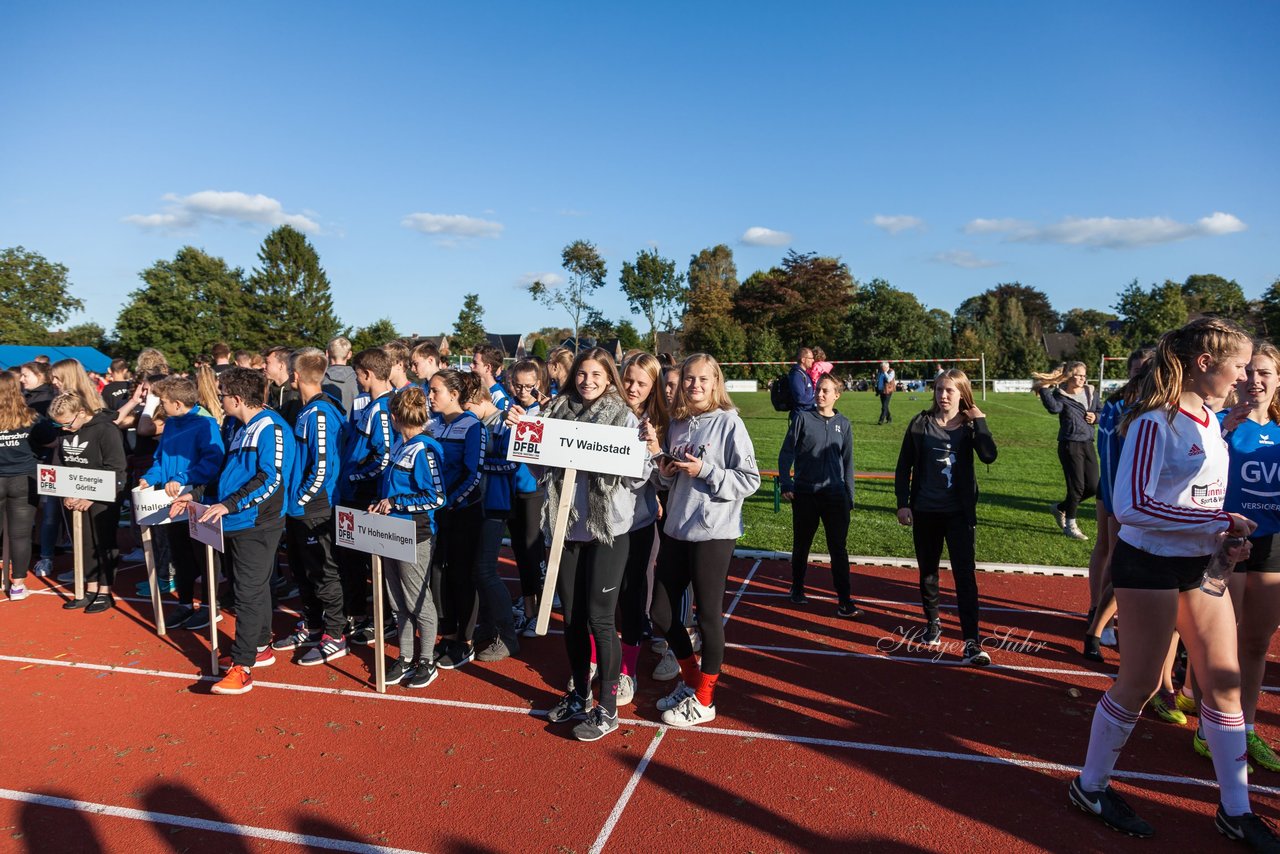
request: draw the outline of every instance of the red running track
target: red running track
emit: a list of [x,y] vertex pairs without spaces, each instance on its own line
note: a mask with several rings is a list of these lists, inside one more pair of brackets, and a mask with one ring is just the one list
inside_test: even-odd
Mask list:
[[[808,851],[1151,850],[1152,845],[1116,835],[1068,806],[1065,786],[1084,754],[1091,710],[1115,665],[1090,665],[1079,657],[1077,637],[1087,594],[1083,579],[981,573],[984,619],[996,665],[983,671],[958,665],[954,647],[937,656],[898,643],[921,619],[912,571],[859,568],[854,587],[867,612],[859,621],[839,620],[819,585],[810,585],[811,604],[796,607],[786,597],[790,569],[780,561],[735,561],[725,602],[729,650],[713,725],[688,731],[662,728],[653,703],[672,686],[647,679],[657,656],[642,655],[640,689],[618,732],[587,746],[544,719],[568,675],[560,636],[527,640],[519,658],[445,673],[424,692],[394,688],[380,697],[369,688],[372,649],[361,649],[330,667],[300,668],[285,661],[255,671],[256,689],[245,697],[209,695],[206,639],[179,630],[162,639],[153,634],[149,602],[127,601],[103,616],[61,611],[61,588],[32,579],[37,593],[24,602],[0,602],[0,687],[7,736],[0,751],[0,851],[497,851],[804,850]],[[1212,766],[1190,750],[1191,731],[1144,717],[1121,761],[1116,784],[1165,840],[1187,851],[1235,850],[1212,829]],[[1256,772],[1254,807],[1269,818],[1280,813],[1280,774]],[[1280,739],[1277,699],[1266,694],[1257,723],[1263,734]],[[943,609],[947,641],[959,641],[954,609]],[[275,629],[288,632],[295,617],[280,612]],[[123,574],[119,590],[142,578],[137,570]],[[227,644],[235,619],[222,623]]]

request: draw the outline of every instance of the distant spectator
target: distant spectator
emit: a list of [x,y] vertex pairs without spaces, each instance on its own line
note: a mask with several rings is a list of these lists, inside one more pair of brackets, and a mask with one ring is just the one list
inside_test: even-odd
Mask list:
[[834,367],[832,363],[826,360],[826,355],[821,347],[813,347],[814,362],[807,371],[815,390],[815,396],[819,378],[823,375],[831,372]]
[[50,365],[51,361],[50,357],[46,354],[40,354],[35,357],[34,361],[46,365]]
[[347,338],[339,336],[332,339],[328,344],[327,353],[329,364],[322,385],[323,390],[341,403],[345,414],[350,414],[353,401],[358,393],[355,371],[349,364],[352,351],[352,344]]
[[201,367],[210,367],[212,364],[212,355],[205,353],[196,355],[192,361],[193,369]]
[[235,352],[234,360],[236,367],[251,368],[255,354],[251,351],[242,349]]
[[215,375],[218,375],[232,366],[230,359],[231,352],[230,347],[224,342],[220,341],[213,344],[210,351],[210,354],[213,360],[211,367]]
[[813,382],[810,378],[809,372],[815,362],[814,352],[812,348],[805,346],[799,348],[796,355],[796,361],[790,370],[787,381],[792,404],[792,412],[811,411],[815,409],[815,387]]
[[106,377],[107,381],[101,391],[105,403],[110,410],[118,413],[128,401],[132,392],[132,376],[127,361],[122,359],[115,359],[110,364]]
[[876,377],[875,387],[881,401],[881,412],[878,424],[892,423],[890,407],[891,398],[897,386],[896,374],[887,361],[881,361],[880,369]]

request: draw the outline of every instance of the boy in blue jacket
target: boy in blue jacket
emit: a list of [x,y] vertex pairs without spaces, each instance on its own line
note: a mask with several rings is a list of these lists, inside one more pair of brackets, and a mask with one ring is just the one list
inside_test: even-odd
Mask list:
[[289,381],[297,389],[303,402],[295,423],[294,435],[297,447],[293,485],[288,501],[285,536],[290,565],[298,582],[303,605],[303,617],[292,634],[271,644],[274,651],[306,650],[296,662],[305,666],[324,664],[347,654],[346,625],[342,586],[334,551],[333,510],[340,478],[341,434],[345,420],[337,402],[322,391],[327,364],[325,353],[312,347],[293,354]]
[[[252,689],[252,668],[272,665],[275,660],[270,645],[271,596],[269,584],[275,556],[282,534],[296,447],[291,428],[279,414],[264,407],[267,382],[264,373],[246,368],[230,368],[219,377],[219,391],[224,411],[244,424],[231,440],[215,494],[220,501],[206,508],[199,522],[222,520],[224,539],[235,577],[234,592],[237,621],[227,675],[211,689],[217,694],[244,694]],[[171,508],[172,518],[185,511],[191,497],[182,495]]]
[[[139,488],[163,488],[171,499],[188,492],[194,500],[203,503],[207,487],[216,483],[224,461],[225,449],[217,421],[199,405],[196,384],[189,378],[169,376],[151,386],[165,412],[165,426],[152,464],[139,481]],[[167,622],[171,627],[197,630],[208,627],[210,609],[194,605],[194,586],[200,566],[184,519],[168,529],[171,558],[175,571],[175,583],[180,605]],[[216,591],[206,591],[207,598],[216,595]]]

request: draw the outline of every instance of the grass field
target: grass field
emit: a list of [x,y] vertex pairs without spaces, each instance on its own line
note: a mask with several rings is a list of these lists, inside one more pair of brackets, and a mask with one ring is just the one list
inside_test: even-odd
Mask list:
[[[983,561],[1086,567],[1093,542],[1068,540],[1054,525],[1049,507],[1064,497],[1064,481],[1056,453],[1057,417],[1048,414],[1032,394],[990,394],[987,401],[977,403],[985,411],[999,450],[998,460],[989,467],[976,463],[980,495],[978,508],[977,559]],[[909,418],[929,405],[930,393],[897,392],[892,399],[893,424],[878,427],[879,399],[870,392],[846,392],[836,406],[854,425],[854,467],[861,472],[892,472]],[[897,525],[892,481],[858,480],[848,546],[851,554],[903,557],[914,556],[909,529]],[[773,511],[772,478],[765,478],[760,491],[746,503],[743,547],[783,551],[791,550],[791,513],[785,501],[779,514]],[[788,415],[773,411],[766,392],[733,395],[752,436],[760,469],[776,469]],[[1093,500],[1081,507],[1080,528],[1092,538],[1095,532]],[[827,550],[819,532],[814,551]]]

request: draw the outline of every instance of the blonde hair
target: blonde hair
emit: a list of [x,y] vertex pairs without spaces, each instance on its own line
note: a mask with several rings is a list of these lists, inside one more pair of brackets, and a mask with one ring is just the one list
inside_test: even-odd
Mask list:
[[[671,413],[672,420],[684,420],[696,415],[715,410],[736,411],[736,407],[730,398],[725,388],[724,377],[718,362],[713,356],[705,353],[695,353],[685,358],[680,366],[680,381],[677,387]],[[713,369],[714,380],[705,408],[694,410],[687,399],[685,389],[684,379],[688,371],[696,364],[708,363]]]
[[136,372],[140,379],[146,380],[157,374],[167,374],[171,372],[166,358],[162,352],[154,348],[145,348],[138,355],[136,365]]
[[1033,389],[1037,390],[1049,386],[1056,386],[1062,384],[1072,372],[1081,367],[1085,367],[1084,363],[1080,361],[1063,362],[1056,370],[1046,373],[1032,372],[1033,384]]
[[81,395],[85,409],[91,413],[99,412],[106,408],[102,398],[95,386],[89,379],[81,363],[74,359],[63,359],[51,365],[51,374],[56,380],[62,392],[71,392]]
[[78,413],[90,411],[78,393],[67,391],[59,394],[51,401],[48,410],[48,416],[56,421],[64,414],[73,416]]
[[935,391],[933,403],[926,413],[930,415],[937,415],[940,411],[936,391],[941,383],[946,380],[951,380],[955,385],[960,395],[961,402],[960,407],[961,411],[966,411],[974,407],[974,399],[970,380],[965,372],[957,368],[953,368],[945,371],[935,378],[933,386]]
[[624,384],[626,372],[633,367],[644,372],[650,378],[651,386],[647,399],[641,404],[641,411],[635,413],[638,417],[647,419],[657,434],[660,442],[665,433],[669,419],[664,391],[662,387],[663,368],[657,357],[642,351],[624,362],[621,372]]
[[225,415],[217,388],[217,375],[209,366],[201,366],[195,370],[195,380],[200,406],[204,408],[215,420],[219,425],[223,422]]
[[11,371],[0,372],[0,430],[7,431],[17,430],[32,425],[36,418],[36,413],[28,407],[22,394],[20,382]]
[[1161,336],[1150,371],[1145,375],[1137,391],[1133,406],[1125,414],[1121,427],[1123,433],[1132,421],[1146,412],[1156,409],[1166,409],[1171,422],[1176,413],[1183,389],[1184,374],[1199,354],[1208,354],[1214,365],[1252,344],[1251,339],[1243,329],[1233,322],[1218,317],[1201,317]]
[[[1262,356],[1270,359],[1279,373],[1280,371],[1280,350],[1268,340],[1258,340],[1254,341],[1253,359]],[[1274,392],[1268,404],[1267,413],[1269,420],[1274,423],[1280,423],[1280,393]]]

